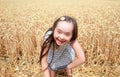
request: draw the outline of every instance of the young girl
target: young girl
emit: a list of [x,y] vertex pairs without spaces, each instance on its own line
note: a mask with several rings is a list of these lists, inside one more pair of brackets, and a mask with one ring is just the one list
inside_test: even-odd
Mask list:
[[76,38],[77,38],[78,30],[77,24],[75,19],[71,17],[67,16],[63,16],[59,18],[54,22],[54,23],[52,27],[46,32],[44,37],[44,41],[41,48],[40,61],[42,68],[42,72],[43,70],[44,77],[55,77],[55,72],[58,70],[65,69],[67,73],[67,75],[68,77],[72,77],[72,69],[83,63],[85,60],[85,56],[83,51],[81,47]]

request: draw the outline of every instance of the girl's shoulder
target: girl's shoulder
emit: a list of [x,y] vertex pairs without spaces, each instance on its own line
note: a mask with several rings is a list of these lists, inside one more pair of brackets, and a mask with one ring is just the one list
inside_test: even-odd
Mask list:
[[44,36],[45,41],[50,35],[51,35],[53,31],[50,30],[46,32]]
[[51,26],[45,33],[44,36],[44,40],[45,40],[53,33],[52,28]]
[[51,28],[49,28],[45,33],[43,37],[44,43],[45,41],[48,46],[50,45],[50,42],[48,42],[52,39],[51,38],[53,32]]

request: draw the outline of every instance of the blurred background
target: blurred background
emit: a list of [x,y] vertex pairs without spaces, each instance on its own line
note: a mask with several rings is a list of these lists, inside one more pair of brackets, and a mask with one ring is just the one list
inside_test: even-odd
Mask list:
[[[41,70],[41,67],[38,61],[39,61],[39,56],[41,48],[40,48],[42,41],[43,36],[47,29],[52,26],[53,22],[59,17],[65,15],[71,16],[75,18],[77,20],[79,29],[78,38],[77,38],[83,49],[85,53],[86,58],[86,62],[83,64],[74,69],[73,70],[73,77],[120,77],[120,0],[0,0],[0,77],[43,77]],[[60,75],[56,77],[65,77]]]

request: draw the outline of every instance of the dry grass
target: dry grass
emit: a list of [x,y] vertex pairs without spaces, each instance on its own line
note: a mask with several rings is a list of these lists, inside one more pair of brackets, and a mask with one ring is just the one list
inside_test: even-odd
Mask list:
[[58,1],[59,0],[0,0],[0,77],[43,77],[42,75],[40,66],[38,62],[39,58],[40,48],[41,41],[45,31],[52,25],[55,19],[63,15],[67,15],[72,16],[76,18],[79,26],[79,34],[78,39],[85,52],[86,56],[86,62],[82,65],[74,69],[74,77],[120,77],[120,1],[118,0],[99,0],[101,1],[93,0],[88,0],[90,1],[84,0],[85,1],[77,0],[65,0],[67,1],[62,0]]

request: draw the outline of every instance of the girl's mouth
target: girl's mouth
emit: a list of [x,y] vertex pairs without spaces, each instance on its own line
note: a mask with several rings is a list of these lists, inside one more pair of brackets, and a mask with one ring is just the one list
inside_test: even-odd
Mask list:
[[66,40],[61,40],[57,39],[57,44],[60,45],[66,42],[64,41]]

